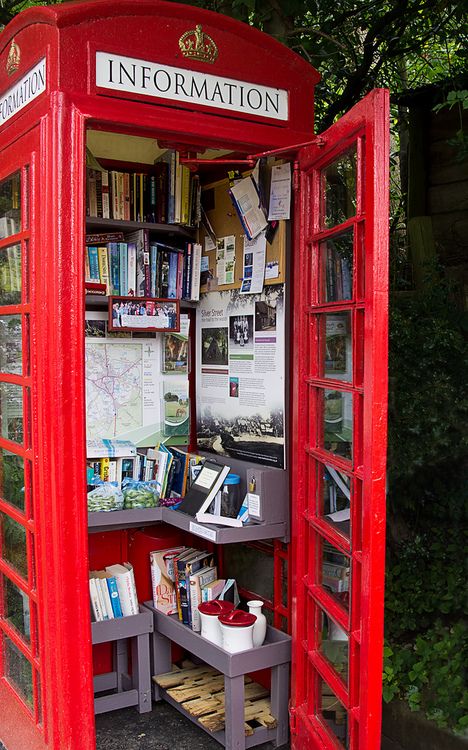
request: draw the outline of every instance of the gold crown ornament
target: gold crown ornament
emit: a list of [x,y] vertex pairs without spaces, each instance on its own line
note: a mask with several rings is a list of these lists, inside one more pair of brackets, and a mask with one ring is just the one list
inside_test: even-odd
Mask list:
[[6,64],[6,68],[8,75],[11,75],[18,70],[20,63],[21,56],[20,49],[13,39],[10,47],[8,55]]
[[202,25],[197,25],[195,30],[191,30],[184,33],[179,40],[179,47],[184,57],[196,60],[210,63],[214,63],[218,56],[218,49],[216,44],[213,39],[202,31]]

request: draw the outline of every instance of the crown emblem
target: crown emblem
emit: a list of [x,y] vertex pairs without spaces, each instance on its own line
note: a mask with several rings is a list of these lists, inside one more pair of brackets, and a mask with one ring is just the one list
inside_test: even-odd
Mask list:
[[179,47],[184,57],[205,62],[214,63],[218,56],[218,49],[216,44],[213,39],[202,31],[202,25],[197,25],[195,30],[191,30],[184,33],[179,40]]
[[20,63],[21,56],[20,49],[13,39],[10,47],[6,64],[6,68],[8,75],[11,75],[18,70]]

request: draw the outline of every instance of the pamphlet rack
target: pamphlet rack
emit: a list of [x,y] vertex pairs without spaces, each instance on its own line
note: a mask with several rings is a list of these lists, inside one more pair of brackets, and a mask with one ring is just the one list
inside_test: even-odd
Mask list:
[[[102,643],[113,642],[113,672],[95,676],[93,680],[94,686],[94,709],[96,714],[137,705],[139,713],[149,712],[151,708],[151,683],[149,637],[153,630],[153,619],[147,609],[140,607],[140,614],[92,623],[92,640],[93,646]],[[131,639],[132,659],[132,676],[127,675],[128,665],[127,639]],[[117,691],[101,696],[95,694],[112,690]]]
[[[278,748],[288,740],[288,727],[289,665],[291,657],[291,637],[275,628],[268,627],[264,644],[259,647],[232,655],[220,647],[208,641],[179,621],[177,615],[169,616],[156,610],[151,601],[143,604],[154,615],[154,629],[152,637],[152,671],[154,676],[171,671],[171,640],[194,656],[213,667],[224,675],[225,700],[225,730],[211,733],[164,690],[153,683],[153,697],[156,701],[164,699],[184,715],[206,731],[229,750],[240,750],[270,741]],[[271,712],[277,721],[276,729],[256,728],[251,736],[245,736],[244,723],[244,678],[246,674],[271,667]]]

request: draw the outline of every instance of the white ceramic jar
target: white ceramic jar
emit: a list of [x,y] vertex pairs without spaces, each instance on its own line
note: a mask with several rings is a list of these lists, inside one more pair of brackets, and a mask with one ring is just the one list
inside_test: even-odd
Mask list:
[[252,600],[247,602],[247,604],[250,613],[256,616],[256,621],[253,628],[253,646],[258,647],[262,645],[266,637],[267,621],[265,616],[262,612],[263,601],[259,600]]
[[219,646],[222,646],[222,636],[218,619],[220,615],[229,613],[234,609],[234,605],[230,602],[219,600],[201,603],[198,608],[200,613],[201,625],[201,636],[207,640]]
[[231,654],[253,649],[253,630],[256,619],[255,615],[239,610],[234,610],[226,615],[220,615],[219,621],[222,637],[222,647]]

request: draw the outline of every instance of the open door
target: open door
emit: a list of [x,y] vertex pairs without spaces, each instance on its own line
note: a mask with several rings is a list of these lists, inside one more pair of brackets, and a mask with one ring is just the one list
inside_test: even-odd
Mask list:
[[294,337],[295,373],[293,419],[293,521],[294,561],[292,598],[293,612],[293,692],[291,706],[292,747],[296,750],[379,750],[380,741],[385,553],[385,487],[387,399],[389,95],[385,90],[374,90],[299,155],[300,177],[296,245],[299,249],[295,270]]

